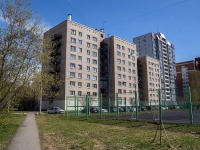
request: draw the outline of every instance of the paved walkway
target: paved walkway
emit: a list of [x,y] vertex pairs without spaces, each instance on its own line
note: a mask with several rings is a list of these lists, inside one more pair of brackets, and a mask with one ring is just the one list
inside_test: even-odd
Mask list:
[[9,144],[8,150],[41,150],[39,136],[38,130],[35,119],[35,113],[28,113],[26,118],[22,124],[19,128],[16,134],[11,141],[10,146]]

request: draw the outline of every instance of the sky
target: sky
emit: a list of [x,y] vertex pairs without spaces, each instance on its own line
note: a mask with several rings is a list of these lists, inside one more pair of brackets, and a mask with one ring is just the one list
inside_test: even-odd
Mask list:
[[114,35],[124,39],[128,41],[133,42],[133,38],[151,32],[155,33],[159,32],[163,33],[170,43],[174,44],[175,48],[175,52],[176,62],[180,62],[192,60],[196,57],[200,57],[200,6],[200,0],[32,0],[33,6],[33,11],[37,12],[37,14],[43,18],[43,23],[47,25],[50,29],[63,21],[67,19],[68,14],[72,14],[72,20],[74,21],[93,28],[96,29],[104,28],[105,33],[105,37]]

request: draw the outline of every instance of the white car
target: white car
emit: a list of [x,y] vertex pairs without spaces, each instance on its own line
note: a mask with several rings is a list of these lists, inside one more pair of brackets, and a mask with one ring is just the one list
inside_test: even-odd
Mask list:
[[49,112],[47,113],[52,114],[64,114],[64,110],[59,107],[53,107],[47,111]]
[[102,113],[108,113],[108,110],[106,109],[102,109]]

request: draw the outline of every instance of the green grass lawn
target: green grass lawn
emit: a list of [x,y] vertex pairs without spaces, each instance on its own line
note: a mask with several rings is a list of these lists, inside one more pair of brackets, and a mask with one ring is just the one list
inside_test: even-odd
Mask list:
[[[165,124],[165,130],[162,130],[162,134],[161,138],[162,140],[162,145],[160,145],[160,131],[159,129],[156,136],[155,135],[158,125],[152,123],[144,122],[137,122],[126,120],[102,119],[79,117],[75,117],[63,115],[47,115],[37,115],[36,119],[39,129],[41,144],[43,150],[54,149],[89,149],[87,150],[96,149],[149,149],[155,150],[160,149],[200,149],[200,126],[193,126],[170,124]],[[152,142],[155,136],[154,142]]]
[[22,123],[25,118],[26,115],[18,114],[0,114],[0,148],[1,150],[6,149],[10,141],[16,132],[19,127]]

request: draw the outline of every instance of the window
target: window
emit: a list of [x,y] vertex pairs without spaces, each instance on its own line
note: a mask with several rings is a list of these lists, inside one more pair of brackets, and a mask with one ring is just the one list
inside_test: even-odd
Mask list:
[[123,75],[123,79],[126,79],[126,75]]
[[123,69],[124,73],[126,70],[124,66]]
[[82,78],[82,74],[80,73],[78,73],[78,78]]
[[90,55],[90,50],[87,50],[87,55]]
[[90,80],[90,75],[87,75],[87,80]]
[[120,64],[121,63],[121,59],[117,59],[117,62]]
[[70,68],[75,68],[75,64],[74,63],[70,63]]
[[78,52],[81,53],[82,53],[82,48],[78,48]]
[[132,70],[132,73],[135,74],[135,70]]
[[90,48],[90,43],[87,42],[87,47]]
[[130,48],[128,48],[128,52],[130,53]]
[[90,58],[87,58],[87,63],[90,63]]
[[97,52],[92,52],[92,56],[97,57]]
[[126,94],[126,90],[123,90],[123,94]]
[[97,38],[95,37],[93,37],[93,41],[97,42]]
[[92,70],[93,68],[93,72],[97,72],[97,68],[93,67]]
[[92,80],[97,80],[97,76],[92,76]]
[[70,91],[70,95],[75,95],[75,91]]
[[131,50],[131,54],[134,54],[135,53],[134,50]]
[[130,59],[130,55],[128,55],[128,59]]
[[71,46],[71,51],[75,52],[76,51],[76,47],[75,46]]
[[117,49],[120,49],[120,45],[118,43],[117,45]]
[[78,60],[82,61],[82,56],[78,56]]
[[125,48],[126,47],[122,46],[122,50],[125,50]]
[[97,96],[97,92],[93,92],[93,96]]
[[119,105],[122,105],[122,97],[118,97]]
[[97,49],[97,45],[93,44],[92,47],[93,49]]
[[82,65],[78,65],[78,70],[82,70]]
[[78,82],[78,87],[82,87],[82,82]]
[[90,88],[90,83],[87,83],[87,88]]
[[87,66],[87,71],[90,71],[90,66]]
[[135,63],[132,63],[132,66],[135,67]]
[[131,83],[129,83],[129,87],[131,88]]
[[97,84],[93,84],[93,88],[97,89]]
[[90,40],[90,35],[87,35],[87,39]]
[[72,35],[76,35],[76,30],[71,29],[71,33]]
[[72,60],[76,60],[76,55],[70,54],[70,59]]
[[121,71],[121,67],[119,65],[117,68],[118,71]]
[[117,55],[120,56],[121,56],[121,52],[117,51]]
[[132,60],[135,60],[135,58],[136,57],[132,56]]
[[90,92],[87,92],[87,95],[90,96]]
[[131,66],[131,62],[128,62],[128,66]]
[[122,92],[122,90],[120,89],[118,89],[118,93],[121,94]]
[[125,65],[125,60],[122,60],[122,64]]
[[93,64],[97,64],[97,60],[94,60],[93,58]]
[[82,32],[79,32],[79,36],[82,37]]
[[74,81],[70,81],[70,86],[75,86],[75,82]]
[[125,53],[122,53],[122,57],[125,57]]
[[129,80],[131,80],[131,76],[129,76]]
[[75,77],[75,72],[70,72],[70,77],[73,78]]
[[76,43],[76,39],[75,38],[71,38],[71,43]]
[[124,82],[122,82],[123,86],[126,86],[126,82],[122,81]]
[[79,45],[82,45],[82,40],[80,40],[78,41]]
[[119,80],[118,82],[118,86],[121,86],[121,82]]
[[118,79],[121,79],[121,74],[118,74]]
[[78,96],[81,96],[82,95],[82,91],[78,91]]

